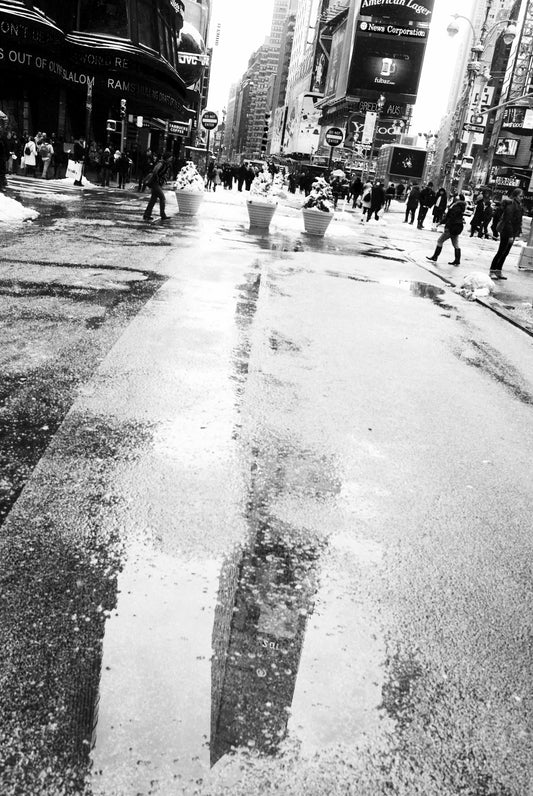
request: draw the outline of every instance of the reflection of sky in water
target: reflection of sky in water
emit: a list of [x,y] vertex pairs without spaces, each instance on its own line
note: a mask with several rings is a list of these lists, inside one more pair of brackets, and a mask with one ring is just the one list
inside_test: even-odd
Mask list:
[[377,733],[383,725],[378,708],[382,700],[382,688],[384,677],[385,641],[375,633],[379,625],[369,613],[361,586],[382,562],[382,546],[370,540],[364,540],[347,533],[333,534],[328,543],[328,550],[323,556],[321,562],[320,585],[316,596],[314,613],[307,626],[289,725],[290,736],[300,741],[302,754],[312,754],[329,745],[357,741],[366,733]]
[[95,793],[107,794],[118,781],[127,793],[143,792],[153,778],[168,777],[179,773],[183,779],[199,776],[209,768],[209,741],[211,713],[211,643],[220,565],[213,561],[183,562],[141,547],[120,576],[117,608],[106,625],[96,740],[92,755],[94,772],[104,771],[94,782]]

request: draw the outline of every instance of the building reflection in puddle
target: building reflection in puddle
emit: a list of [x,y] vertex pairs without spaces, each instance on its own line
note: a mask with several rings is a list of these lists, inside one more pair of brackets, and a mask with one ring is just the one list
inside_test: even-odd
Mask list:
[[314,595],[316,591],[318,551],[315,545],[308,546],[290,541],[291,528],[287,526],[271,527],[262,521],[249,548],[243,550],[239,562],[227,561],[222,573],[213,637],[211,749],[211,766],[235,747],[253,748],[265,754],[273,754],[286,733],[308,616],[312,613]]

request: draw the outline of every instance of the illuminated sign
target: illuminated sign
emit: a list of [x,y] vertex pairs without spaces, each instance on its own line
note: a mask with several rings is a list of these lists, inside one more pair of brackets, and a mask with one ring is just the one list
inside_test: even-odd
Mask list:
[[519,141],[516,139],[502,138],[498,138],[497,145],[495,153],[496,156],[500,156],[513,158],[516,157],[519,144]]
[[411,21],[426,22],[430,23],[434,5],[434,0],[362,0],[360,12],[360,16],[376,16],[382,18],[391,18],[398,22],[407,22]]

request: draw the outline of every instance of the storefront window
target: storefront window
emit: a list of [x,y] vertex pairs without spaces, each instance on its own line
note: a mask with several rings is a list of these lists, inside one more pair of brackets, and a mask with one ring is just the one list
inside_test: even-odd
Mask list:
[[129,33],[127,0],[80,0],[79,11],[79,27],[80,31],[108,34],[123,38],[129,38]]
[[155,5],[152,0],[137,0],[138,32],[139,42],[155,50],[159,50],[158,41]]

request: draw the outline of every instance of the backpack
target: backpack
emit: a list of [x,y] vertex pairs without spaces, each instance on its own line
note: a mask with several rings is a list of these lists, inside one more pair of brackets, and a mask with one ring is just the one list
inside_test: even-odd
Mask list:
[[49,144],[43,144],[40,146],[39,153],[41,157],[42,158],[46,158],[50,156]]
[[31,155],[32,153],[31,147],[28,143],[25,147],[24,152],[25,155]]

